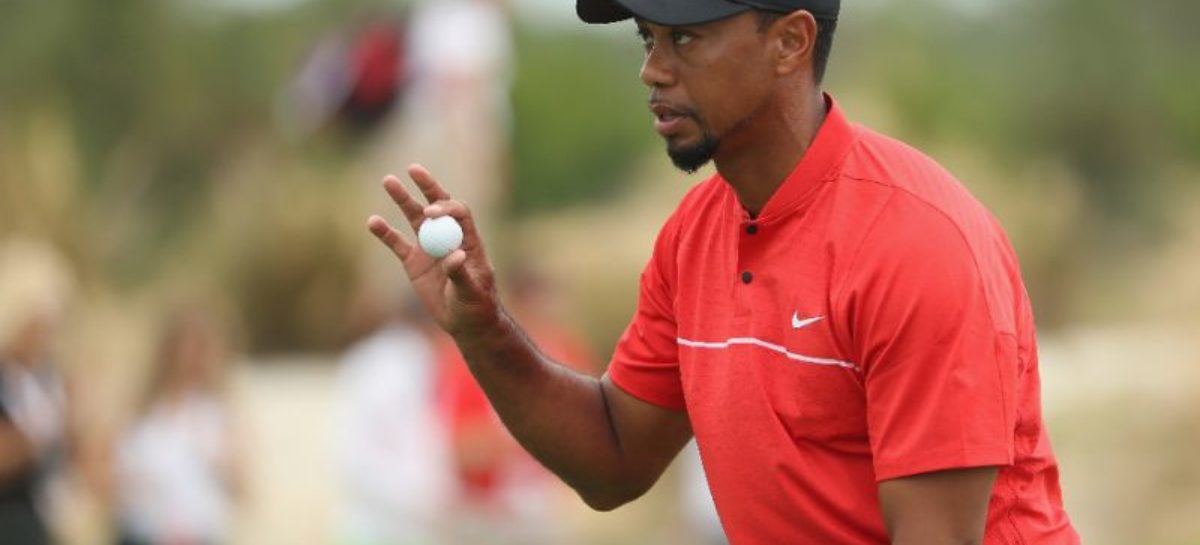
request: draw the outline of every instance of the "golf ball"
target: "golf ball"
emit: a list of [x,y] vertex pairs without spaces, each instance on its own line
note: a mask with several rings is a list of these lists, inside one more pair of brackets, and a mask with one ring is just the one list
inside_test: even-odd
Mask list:
[[442,258],[459,248],[463,240],[463,230],[457,221],[448,215],[434,218],[427,218],[420,226],[418,232],[418,239],[420,246],[425,253],[436,259]]

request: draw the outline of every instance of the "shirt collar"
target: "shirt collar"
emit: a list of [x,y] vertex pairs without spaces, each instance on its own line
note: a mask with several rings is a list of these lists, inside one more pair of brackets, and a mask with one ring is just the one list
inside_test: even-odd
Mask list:
[[[794,168],[767,201],[756,220],[760,222],[772,220],[791,212],[804,203],[821,182],[836,178],[843,160],[855,141],[853,128],[832,96],[823,93],[827,111],[825,119],[808,149]],[[730,187],[729,193],[743,220],[748,219],[748,215],[738,202]]]

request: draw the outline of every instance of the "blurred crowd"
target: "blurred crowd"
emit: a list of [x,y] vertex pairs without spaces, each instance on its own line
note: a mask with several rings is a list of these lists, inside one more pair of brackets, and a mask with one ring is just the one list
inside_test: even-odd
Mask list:
[[41,543],[47,541],[48,532],[42,515],[54,490],[59,469],[70,455],[68,436],[72,434],[67,401],[67,387],[52,363],[53,340],[66,312],[72,283],[59,257],[48,249],[27,241],[9,241],[0,254],[0,534],[17,543]]
[[[349,348],[337,373],[341,400],[336,457],[345,498],[339,517],[339,532],[351,543],[499,543],[528,544],[573,543],[557,512],[565,491],[506,431],[450,339],[429,322],[421,308],[411,300],[393,307],[370,333]],[[526,320],[528,332],[549,356],[592,375],[597,372],[590,352],[572,332],[553,323],[546,305],[553,291],[545,279],[530,273],[518,273],[511,288],[510,312]]]
[[[72,494],[85,494],[102,511],[103,533],[86,538],[124,545],[153,544],[192,545],[236,542],[237,520],[248,500],[247,459],[255,454],[232,383],[239,360],[233,323],[199,300],[162,307],[152,349],[132,399],[124,399],[117,425],[83,434],[80,427],[97,425],[83,410],[96,411],[95,403],[75,403],[90,385],[73,382],[58,364],[76,289],[68,262],[51,245],[10,238],[0,248],[0,484],[0,542],[16,545],[60,542]],[[313,542],[354,544],[564,544],[581,542],[562,506],[572,495],[510,437],[449,337],[436,328],[413,298],[376,294],[359,299],[361,335],[339,358],[331,395],[337,400],[333,441],[336,490],[329,536],[314,537]],[[589,375],[602,372],[589,347],[557,319],[555,282],[534,267],[509,271],[507,307],[548,356]],[[697,463],[687,472],[690,521],[716,544],[721,538]],[[323,448],[319,441],[302,448]]]
[[[138,384],[122,399],[87,394],[94,388],[60,366],[73,311],[85,300],[69,260],[53,244],[0,234],[0,544],[25,545],[79,541],[128,545],[208,545],[238,542],[238,520],[253,501],[248,471],[256,450],[234,382],[241,355],[237,317],[226,316],[201,296],[159,305],[148,337],[146,363],[127,375]],[[336,484],[327,536],[311,536],[311,541],[356,545],[549,544],[579,543],[578,530],[561,511],[571,493],[518,445],[503,426],[448,336],[440,332],[410,295],[397,289],[399,269],[382,251],[367,257],[358,297],[351,303],[354,339],[337,362],[336,383],[328,386],[334,399],[333,468],[313,467],[304,470],[332,472]],[[333,128],[360,138],[363,170],[374,175],[403,170],[405,158],[421,157],[459,198],[470,203],[486,233],[496,221],[505,184],[511,54],[507,5],[495,0],[420,2],[404,15],[373,13],[319,41],[279,101],[278,118],[284,133],[299,139]],[[603,371],[591,350],[558,319],[555,282],[533,263],[508,271],[507,305],[547,355],[585,374]],[[696,524],[713,544],[722,541],[697,462],[687,474]],[[101,521],[81,537],[69,527],[82,495]],[[376,184],[368,184],[366,201],[378,203]],[[96,413],[120,415],[108,425]]]
[[59,364],[66,327],[74,307],[75,280],[67,261],[53,247],[26,239],[0,240],[0,520],[0,542],[17,545],[58,542],[75,482],[97,503],[104,505],[111,519],[111,542],[123,544],[226,543],[233,510],[241,494],[239,435],[227,388],[231,355],[225,326],[199,303],[170,310],[162,317],[155,355],[146,367],[136,398],[128,401],[121,424],[100,433],[85,433],[84,427],[98,425],[77,401],[90,386],[70,380]]

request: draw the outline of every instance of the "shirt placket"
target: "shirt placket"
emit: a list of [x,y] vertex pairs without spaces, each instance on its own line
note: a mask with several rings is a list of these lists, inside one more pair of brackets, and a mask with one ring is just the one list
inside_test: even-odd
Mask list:
[[736,224],[737,234],[737,245],[735,275],[731,280],[734,284],[733,331],[734,336],[754,336],[752,331],[755,295],[762,285],[758,276],[765,272],[759,269],[761,264],[756,257],[761,243],[761,226],[758,221],[744,214],[741,221]]

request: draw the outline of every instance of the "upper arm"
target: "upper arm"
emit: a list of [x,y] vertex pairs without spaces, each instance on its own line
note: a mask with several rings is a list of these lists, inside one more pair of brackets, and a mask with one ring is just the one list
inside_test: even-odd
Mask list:
[[669,219],[657,237],[653,254],[640,277],[638,302],[634,316],[618,342],[608,368],[599,383],[622,455],[638,472],[637,478],[648,488],[693,435],[687,415],[680,374],[674,301],[675,250],[679,220],[677,215]]
[[859,254],[857,263],[841,296],[863,374],[869,436],[881,506],[893,544],[964,544],[981,543],[997,468],[1012,463],[1014,454],[1015,410],[1020,364],[1015,327],[1004,308],[1014,305],[1014,273],[999,262],[1005,251],[995,234],[967,220],[956,220],[912,198],[897,198],[881,216]]
[[640,495],[650,488],[674,458],[692,437],[692,432],[686,412],[663,408],[640,400],[616,386],[606,374],[601,380],[601,388],[616,438],[633,487],[631,494]]
[[988,505],[997,472],[995,466],[941,471],[884,481],[879,484],[879,496],[885,524],[894,545],[916,544],[929,545],[961,545],[982,543],[986,522]]
[[618,342],[606,373],[600,380],[600,388],[621,456],[624,480],[630,487],[624,491],[627,501],[641,495],[652,485],[692,436],[681,383],[674,307],[675,249],[679,217],[673,215],[659,232],[651,259],[641,274],[638,302],[634,316]]
[[868,432],[876,477],[879,481],[950,469],[1012,464],[1020,365],[1017,338],[1002,309],[1015,300],[998,288],[1011,282],[1008,269],[990,263],[998,249],[976,239],[985,237],[912,199],[899,199],[875,226],[875,235],[867,239],[842,294],[842,311],[863,375]]

